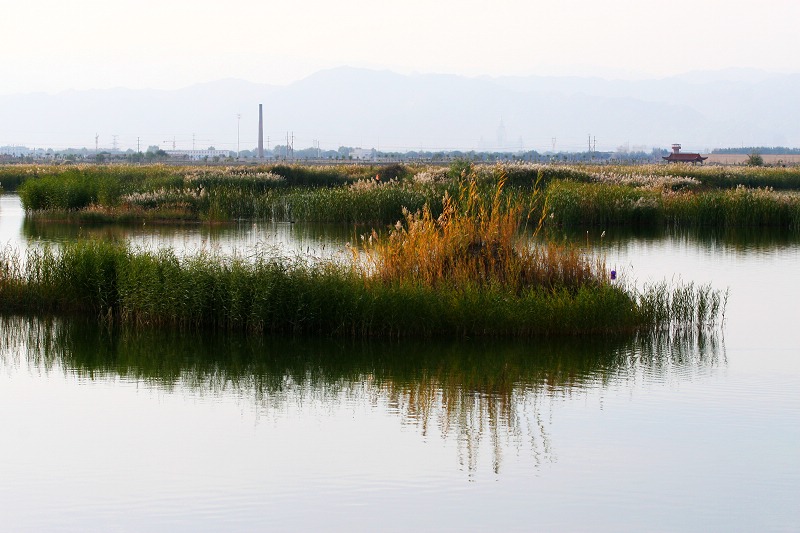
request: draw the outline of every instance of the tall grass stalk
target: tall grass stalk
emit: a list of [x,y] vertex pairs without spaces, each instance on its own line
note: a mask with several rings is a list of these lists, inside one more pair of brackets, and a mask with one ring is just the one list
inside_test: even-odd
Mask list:
[[583,287],[601,285],[605,269],[602,259],[592,260],[576,249],[551,243],[542,246],[535,239],[541,221],[537,219],[532,236],[520,232],[521,226],[531,215],[530,206],[536,202],[538,191],[534,191],[526,204],[504,193],[505,176],[501,176],[491,192],[482,191],[473,174],[470,179],[462,183],[456,198],[445,192],[440,215],[436,216],[428,206],[415,213],[404,209],[404,220],[397,223],[385,237],[374,231],[368,237],[363,235],[361,245],[353,249],[356,263],[363,262],[363,274],[376,277],[385,283],[408,283],[434,287],[446,285],[463,289],[467,287],[501,287],[512,295],[531,290],[567,290],[573,293]]

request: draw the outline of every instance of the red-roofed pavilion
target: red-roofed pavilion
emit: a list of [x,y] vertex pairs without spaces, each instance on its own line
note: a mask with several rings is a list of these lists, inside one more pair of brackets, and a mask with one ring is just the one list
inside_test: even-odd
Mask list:
[[668,162],[681,163],[691,163],[693,164],[698,163],[702,164],[707,158],[702,156],[698,153],[680,153],[681,148],[681,144],[672,144],[673,153],[672,153],[662,158]]

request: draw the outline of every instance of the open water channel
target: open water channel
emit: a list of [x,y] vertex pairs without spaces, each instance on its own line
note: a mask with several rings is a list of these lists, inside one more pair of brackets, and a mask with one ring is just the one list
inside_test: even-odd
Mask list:
[[[337,530],[360,531],[800,531],[800,237],[773,233],[618,235],[609,230],[604,240],[594,237],[610,265],[637,282],[683,279],[731,289],[724,326],[715,330],[627,340],[584,339],[401,343],[260,339],[112,331],[79,321],[6,317],[0,319],[0,529],[8,531],[186,531]],[[246,252],[265,245],[282,254],[335,255],[350,237],[348,230],[286,224],[174,228],[74,228],[25,221],[17,196],[0,196],[0,243],[18,248],[90,234],[127,238],[141,245]]]

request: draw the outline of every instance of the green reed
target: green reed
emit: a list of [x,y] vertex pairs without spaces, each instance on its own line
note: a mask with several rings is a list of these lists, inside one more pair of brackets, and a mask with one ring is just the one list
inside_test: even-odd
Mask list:
[[640,226],[658,224],[663,218],[662,196],[661,191],[625,185],[598,183],[581,183],[570,181],[554,181],[547,187],[547,205],[546,222],[569,227],[586,226],[636,225]]
[[790,192],[778,192],[767,189],[750,189],[738,186],[735,190],[711,191],[695,194],[664,195],[664,216],[666,221],[675,225],[729,227],[780,227],[795,230],[800,229],[800,193]]
[[442,192],[434,187],[401,182],[412,174],[409,168],[401,165],[377,167],[357,165],[306,167],[298,165],[279,165],[218,168],[214,167],[121,166],[89,166],[33,168],[18,190],[25,210],[51,218],[87,221],[177,220],[286,219],[297,220],[378,222],[389,223],[400,217],[404,206],[417,209],[427,202],[434,205]]
[[633,294],[611,284],[582,287],[576,291],[533,288],[517,294],[498,286],[485,287],[427,286],[419,283],[366,280],[349,268],[332,264],[314,266],[262,256],[242,258],[203,254],[179,257],[172,251],[135,251],[121,244],[89,241],[66,245],[59,251],[48,248],[28,250],[23,258],[6,250],[1,256],[0,301],[6,311],[66,314],[87,314],[138,326],[157,326],[189,330],[203,329],[236,330],[259,333],[359,337],[507,336],[609,334],[656,328],[675,315],[675,307],[642,306],[641,301],[656,301],[654,296]]
[[557,181],[550,184],[547,190],[548,223],[558,224],[567,227],[650,226],[667,224],[684,227],[777,227],[795,230],[800,229],[800,193],[774,191],[770,189],[749,189],[744,187],[722,190],[689,190],[673,191],[669,188],[660,188],[601,183],[580,183],[568,181]]
[[800,229],[800,219],[797,193],[729,186],[738,183],[771,183],[786,190],[792,188],[796,169],[774,168],[754,169],[668,165],[620,166],[503,164],[499,165],[477,165],[462,162],[451,168],[353,165],[331,166],[272,165],[229,167],[185,167],[116,165],[110,166],[0,167],[0,175],[25,176],[18,190],[26,211],[38,217],[86,222],[183,221],[224,221],[236,219],[296,220],[364,224],[391,224],[402,218],[403,208],[413,213],[427,204],[435,215],[440,212],[443,191],[456,192],[459,178],[450,175],[467,170],[487,195],[502,176],[509,196],[538,198],[537,209],[544,206],[543,198],[532,193],[539,188],[547,189],[548,223],[571,227],[624,225],[635,227],[663,225],[736,227],[761,226]]

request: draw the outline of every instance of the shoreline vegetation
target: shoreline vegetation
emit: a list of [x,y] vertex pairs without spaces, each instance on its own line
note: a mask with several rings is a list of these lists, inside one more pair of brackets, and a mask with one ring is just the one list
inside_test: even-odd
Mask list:
[[[657,284],[638,290],[612,279],[603,259],[570,246],[535,239],[548,217],[548,197],[539,188],[544,176],[538,169],[536,183],[524,193],[507,185],[511,179],[503,172],[488,181],[470,167],[446,185],[438,203],[413,211],[402,205],[402,219],[386,231],[372,231],[350,246],[350,262],[323,261],[314,264],[271,257],[262,251],[247,257],[203,253],[178,257],[172,250],[138,250],[126,244],[92,240],[75,242],[58,247],[30,247],[24,255],[8,249],[0,253],[0,305],[8,312],[46,314],[89,314],[111,323],[193,330],[205,329],[293,335],[387,338],[579,335],[625,335],[681,328],[707,328],[722,320],[727,294],[707,286]],[[377,181],[359,181],[353,186],[378,191],[389,188]],[[532,232],[519,231],[525,224],[533,226]]]
[[800,231],[800,168],[788,167],[735,168],[680,165],[615,166],[514,164],[480,165],[461,160],[445,168],[394,164],[387,166],[351,165],[329,166],[273,165],[230,167],[176,167],[159,165],[59,166],[9,165],[0,167],[0,186],[19,194],[28,217],[58,222],[87,224],[147,222],[169,224],[225,223],[235,220],[307,221],[331,223],[390,225],[402,218],[403,209],[416,213],[426,205],[436,217],[441,212],[444,193],[455,195],[463,177],[470,176],[490,190],[502,176],[506,184],[503,194],[524,202],[535,196],[541,203],[534,208],[546,209],[545,227],[575,228],[646,227],[773,227]]

